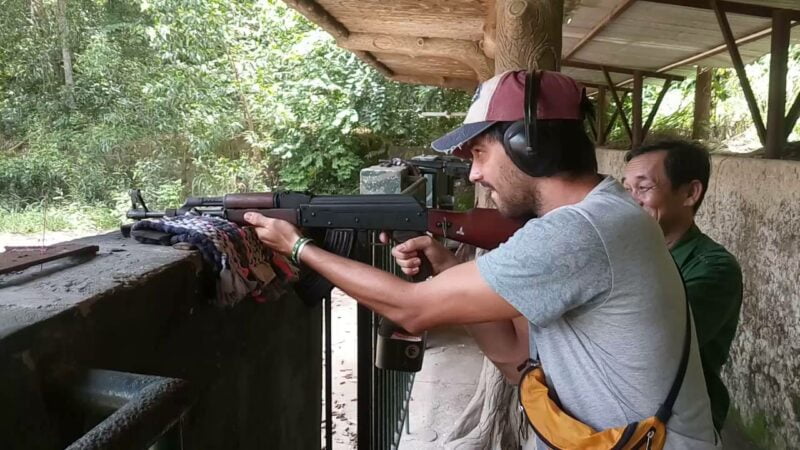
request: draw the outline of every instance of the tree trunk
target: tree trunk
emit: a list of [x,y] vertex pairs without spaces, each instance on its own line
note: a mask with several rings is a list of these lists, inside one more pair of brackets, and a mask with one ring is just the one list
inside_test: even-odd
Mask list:
[[563,14],[563,0],[496,0],[497,28],[495,74],[509,70],[521,69],[560,70],[562,20]]
[[698,66],[696,80],[694,104],[694,113],[692,131],[692,139],[708,139],[710,135],[711,88],[714,71],[712,68],[702,67]]
[[67,92],[67,103],[70,108],[74,108],[74,84],[72,63],[71,52],[69,46],[69,28],[67,14],[67,0],[57,0],[57,18],[59,30],[61,45],[63,66],[64,82]]

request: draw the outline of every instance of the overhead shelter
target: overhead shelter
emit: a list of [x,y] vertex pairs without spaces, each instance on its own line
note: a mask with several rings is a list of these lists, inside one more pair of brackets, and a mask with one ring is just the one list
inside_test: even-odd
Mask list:
[[[767,156],[778,157],[800,112],[800,96],[786,112],[785,108],[787,55],[790,42],[800,42],[800,35],[791,36],[791,28],[800,23],[800,1],[786,0],[563,0],[563,15],[558,13],[561,29],[555,46],[558,54],[552,57],[555,67],[584,83],[591,91],[597,91],[601,108],[608,97],[612,99],[633,146],[641,143],[646,135],[659,103],[647,117],[642,110],[642,88],[645,83],[663,83],[664,94],[672,81],[680,81],[695,71],[695,66],[736,68],[761,142],[767,147]],[[330,33],[340,46],[351,51],[388,78],[401,82],[473,90],[479,82],[492,76],[504,52],[498,52],[498,39],[530,36],[552,26],[547,20],[557,16],[539,11],[515,25],[518,29],[502,30],[502,15],[515,15],[514,8],[548,9],[549,5],[562,3],[540,0],[309,0],[285,0],[288,4]],[[768,114],[764,120],[742,67],[768,53],[773,53]],[[630,119],[620,108],[624,91],[630,91],[633,107]],[[598,139],[602,142],[612,123],[598,123]],[[531,42],[535,53],[538,43]]]

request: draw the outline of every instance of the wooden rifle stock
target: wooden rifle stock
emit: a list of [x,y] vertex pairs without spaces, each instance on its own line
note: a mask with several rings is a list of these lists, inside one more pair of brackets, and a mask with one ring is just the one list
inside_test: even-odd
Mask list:
[[524,225],[524,222],[504,217],[496,209],[484,208],[475,208],[462,212],[457,212],[446,210],[428,210],[428,231],[436,236],[443,237],[489,250],[494,249],[504,242],[520,228]]

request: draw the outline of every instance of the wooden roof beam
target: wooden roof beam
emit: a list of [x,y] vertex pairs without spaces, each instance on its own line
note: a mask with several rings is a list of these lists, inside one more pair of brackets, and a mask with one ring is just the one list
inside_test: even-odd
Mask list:
[[394,81],[412,84],[429,85],[452,89],[457,89],[469,92],[474,92],[478,85],[478,81],[448,77],[422,76],[408,75],[394,75],[389,78]]
[[312,0],[283,0],[287,5],[294,9],[337,39],[349,36],[349,30],[340,22],[319,4]]
[[636,69],[612,66],[582,61],[569,60],[565,60],[560,64],[564,67],[568,67],[581,69],[603,71],[633,75],[638,71],[645,77],[664,79],[669,79],[675,81],[682,81],[686,78],[682,76]]
[[494,74],[494,62],[485,55],[481,49],[478,42],[467,40],[402,36],[384,34],[350,33],[349,36],[337,39],[337,42],[343,49],[376,52],[396,53],[414,57],[420,56],[452,59],[462,62],[473,70],[479,80],[485,80],[491,78]]
[[718,0],[708,0],[715,13],[717,20],[736,72],[740,82],[741,87],[751,113],[752,118],[762,145],[766,144],[766,129],[759,108],[757,101],[754,95],[747,76],[741,56],[728,20],[726,12]]
[[608,26],[612,22],[628,9],[636,0],[624,0],[616,6],[612,11],[599,22],[568,52],[563,56],[562,60],[568,60],[574,56],[580,49],[588,43],[598,34]]
[[[606,89],[609,87],[605,84],[598,83],[579,81],[581,80],[577,80],[579,83],[585,87],[597,89]],[[619,87],[615,89],[618,91],[629,92],[633,90],[631,88]]]
[[[319,4],[312,0],[283,0],[287,5],[297,11],[309,20],[318,25],[336,39],[345,39],[351,34],[347,28]],[[390,70],[387,66],[378,61],[372,54],[364,51],[352,51],[359,59],[372,66],[380,73],[387,77],[393,76],[394,72]]]
[[[728,13],[753,16],[767,18],[771,19],[774,11],[782,9],[768,6],[742,3],[721,0],[717,2],[720,9]],[[642,0],[649,2],[654,3],[688,7],[709,10],[713,10],[713,8],[708,0]],[[785,9],[788,18],[792,20],[800,20],[800,9]]]
[[[666,72],[677,68],[683,66],[695,63],[724,52],[728,49],[727,44],[724,42],[719,45],[697,54],[671,63],[656,70],[656,72]],[[771,25],[766,28],[741,37],[735,40],[736,45],[739,46],[747,44],[769,36],[772,32],[772,27]],[[618,88],[632,82],[633,78],[615,84]],[[800,21],[790,23],[790,27],[800,25]]]

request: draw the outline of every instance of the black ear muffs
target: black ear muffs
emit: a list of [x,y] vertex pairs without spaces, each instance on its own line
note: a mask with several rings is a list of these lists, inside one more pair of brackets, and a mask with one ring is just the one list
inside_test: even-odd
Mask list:
[[529,175],[535,177],[552,176],[552,161],[537,148],[537,121],[536,117],[539,86],[539,79],[534,71],[528,73],[525,86],[524,120],[513,122],[505,132],[503,138],[503,146],[510,159],[514,162],[516,166]]

